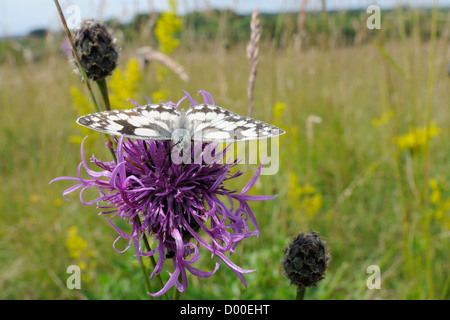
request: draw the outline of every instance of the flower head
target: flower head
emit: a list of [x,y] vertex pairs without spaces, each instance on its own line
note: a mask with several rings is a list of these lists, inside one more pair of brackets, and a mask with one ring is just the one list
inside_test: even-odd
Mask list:
[[[78,168],[78,177],[60,177],[53,180],[71,180],[78,183],[63,192],[63,196],[81,188],[80,199],[84,205],[96,204],[104,215],[115,216],[128,222],[133,227],[130,235],[114,224],[111,220],[107,219],[119,235],[114,244],[114,250],[124,252],[133,245],[137,257],[158,255],[158,262],[150,278],[161,272],[165,262],[172,259],[174,270],[165,286],[159,292],[150,295],[159,296],[175,284],[180,291],[186,290],[187,286],[186,270],[197,276],[208,277],[215,273],[219,267],[219,260],[213,271],[201,271],[191,265],[199,259],[200,248],[204,248],[232,269],[245,285],[244,274],[254,271],[240,268],[227,257],[226,253],[233,253],[239,242],[248,237],[259,234],[258,226],[254,215],[247,202],[273,199],[273,196],[259,196],[247,194],[255,183],[262,169],[262,164],[244,188],[239,192],[226,188],[226,182],[242,175],[240,171],[230,171],[237,164],[237,160],[231,163],[222,163],[226,150],[219,151],[215,145],[193,145],[191,157],[198,157],[198,152],[207,152],[217,158],[217,162],[198,162],[177,164],[171,160],[172,142],[166,141],[132,140],[121,136],[117,141],[117,148],[111,147],[118,161],[103,162],[93,156],[91,162],[101,170],[95,171],[89,168],[84,157],[83,144],[81,148],[82,160]],[[139,242],[145,234],[150,234],[158,243],[158,247],[146,253],[140,246]],[[93,200],[87,202],[82,195],[86,188],[98,189],[100,196]],[[128,246],[120,251],[115,245],[120,238],[128,239]],[[184,98],[174,106],[178,106],[182,100],[188,98],[193,106],[197,104],[187,93]],[[206,103],[213,100],[209,94],[202,92]],[[86,171],[90,179],[81,178],[82,170]],[[254,225],[254,230],[250,230],[249,221]]]
[[283,266],[286,276],[290,279],[291,283],[300,287],[309,287],[316,286],[324,277],[327,266],[331,256],[325,252],[325,244],[316,232],[312,232],[308,234],[301,232],[292,240],[289,246],[285,249],[285,253],[283,261]]
[[426,126],[422,128],[417,128],[415,127],[411,128],[409,132],[400,136],[396,137],[395,140],[397,147],[401,150],[408,150],[412,152],[417,151],[415,152],[422,151],[429,142],[434,136],[439,135],[441,131],[434,122],[431,122],[429,126]]
[[176,15],[175,11],[170,12],[162,12],[156,23],[155,30],[155,36],[159,43],[159,51],[165,54],[170,54],[179,46],[180,42],[175,36],[178,32],[182,30],[182,20]]
[[115,45],[115,40],[110,32],[102,22],[94,19],[84,19],[81,24],[79,29],[75,32],[74,39],[75,46],[83,67],[84,68],[89,79],[95,81],[99,81],[112,74],[112,71],[116,68],[118,57],[118,52]]

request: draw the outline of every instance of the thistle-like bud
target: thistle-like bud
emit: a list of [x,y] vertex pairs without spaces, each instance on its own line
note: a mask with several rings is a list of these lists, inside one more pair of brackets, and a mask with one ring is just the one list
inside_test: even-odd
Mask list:
[[82,65],[89,79],[96,81],[102,80],[107,76],[111,75],[113,70],[116,68],[118,57],[118,52],[115,45],[115,40],[108,28],[100,21],[93,19],[84,19],[81,24],[79,29],[75,32],[74,39],[75,46]]
[[282,262],[285,273],[284,273],[291,282],[293,284],[299,287],[312,287],[317,285],[319,281],[324,278],[327,266],[330,259],[330,255],[326,253],[325,247],[325,243],[315,231],[308,234],[300,232],[291,242],[285,250],[285,254]]

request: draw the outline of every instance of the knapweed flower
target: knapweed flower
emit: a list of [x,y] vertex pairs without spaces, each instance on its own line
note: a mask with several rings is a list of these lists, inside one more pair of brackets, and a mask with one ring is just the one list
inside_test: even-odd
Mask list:
[[[184,291],[188,287],[186,271],[200,277],[209,277],[217,271],[221,262],[230,267],[246,286],[244,274],[251,272],[236,265],[227,256],[235,251],[237,245],[245,238],[259,234],[258,223],[247,201],[273,200],[273,196],[248,195],[249,190],[253,187],[261,172],[262,164],[240,192],[228,189],[226,183],[242,175],[241,171],[235,169],[238,160],[229,163],[223,162],[225,150],[219,151],[216,145],[199,143],[191,148],[192,163],[171,161],[172,141],[132,140],[123,136],[115,139],[117,147],[109,146],[115,154],[117,161],[101,161],[93,156],[90,160],[100,171],[90,169],[85,159],[83,148],[84,140],[81,149],[82,160],[78,168],[78,177],[59,177],[52,181],[71,180],[77,183],[63,192],[63,196],[79,189],[81,202],[86,205],[95,204],[101,209],[101,214],[112,216],[125,220],[131,225],[131,233],[122,230],[108,218],[107,220],[119,235],[113,245],[116,252],[124,252],[133,245],[139,261],[142,257],[158,255],[157,263],[150,278],[161,272],[166,261],[172,261],[174,269],[168,281],[160,291],[148,294],[155,296],[160,296],[175,284],[179,291]],[[213,257],[218,257],[214,270],[210,271],[201,271],[193,266],[200,256],[200,249],[207,249]],[[157,247],[148,252],[143,251],[139,243],[146,234],[151,235],[158,243]],[[89,201],[83,198],[83,191],[90,188],[99,190],[99,197]],[[120,238],[129,240],[125,250],[118,250],[115,245]],[[202,153],[208,153],[208,161],[199,160]],[[191,106],[198,104],[187,94],[182,100],[189,97]],[[89,175],[88,179],[82,178],[82,170]],[[218,161],[211,161],[211,156],[216,157]],[[206,104],[209,101],[204,94]],[[253,224],[252,231],[249,224]]]
[[308,234],[301,232],[292,240],[289,246],[285,250],[285,254],[282,262],[285,274],[291,282],[293,284],[299,287],[309,287],[316,286],[324,277],[327,266],[331,256],[325,252],[325,244],[316,232],[312,232]]
[[118,52],[115,44],[115,40],[111,33],[103,23],[94,19],[84,19],[81,23],[80,28],[76,30],[74,37],[74,43],[84,69],[88,78],[94,81],[99,81],[112,74],[112,71],[116,68],[118,57]]

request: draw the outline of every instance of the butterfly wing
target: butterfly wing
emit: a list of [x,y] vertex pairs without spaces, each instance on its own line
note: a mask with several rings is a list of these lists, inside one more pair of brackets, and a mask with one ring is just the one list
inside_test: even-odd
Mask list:
[[194,141],[212,142],[229,142],[269,138],[270,137],[277,136],[285,133],[282,129],[249,117],[243,117],[218,106],[205,104],[201,104],[191,108],[186,112],[186,116],[191,127],[189,128],[192,133],[192,137]]
[[125,135],[131,138],[150,140],[170,140],[173,125],[178,119],[180,112],[170,105],[156,104],[151,104],[132,109],[113,110],[90,114],[77,119],[77,123],[94,130],[108,134],[115,135]]

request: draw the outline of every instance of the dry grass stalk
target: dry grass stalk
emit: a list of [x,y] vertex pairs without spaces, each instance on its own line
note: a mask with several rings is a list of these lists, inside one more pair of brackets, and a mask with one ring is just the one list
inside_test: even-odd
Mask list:
[[253,108],[254,102],[254,98],[253,93],[257,70],[258,60],[259,46],[259,42],[261,34],[261,30],[258,12],[258,8],[255,8],[254,12],[253,12],[250,26],[251,28],[251,32],[250,41],[247,47],[247,56],[249,60],[250,64],[250,73],[248,90],[249,106],[248,112],[248,116],[251,116]]
[[299,54],[302,49],[303,45],[303,43],[305,40],[306,35],[305,28],[306,14],[306,10],[307,0],[302,0],[300,7],[299,14],[298,12],[297,27],[297,32],[294,36],[294,46],[295,54]]
[[306,19],[306,12],[307,0],[302,0],[298,16],[297,25],[297,31],[299,35],[303,34],[304,32],[305,23]]
[[151,61],[155,61],[160,63],[168,68],[172,71],[182,80],[186,82],[189,81],[189,76],[185,71],[183,66],[178,63],[168,56],[160,52],[153,49],[149,46],[148,46],[137,49],[137,54],[139,63],[142,68],[146,65]]

